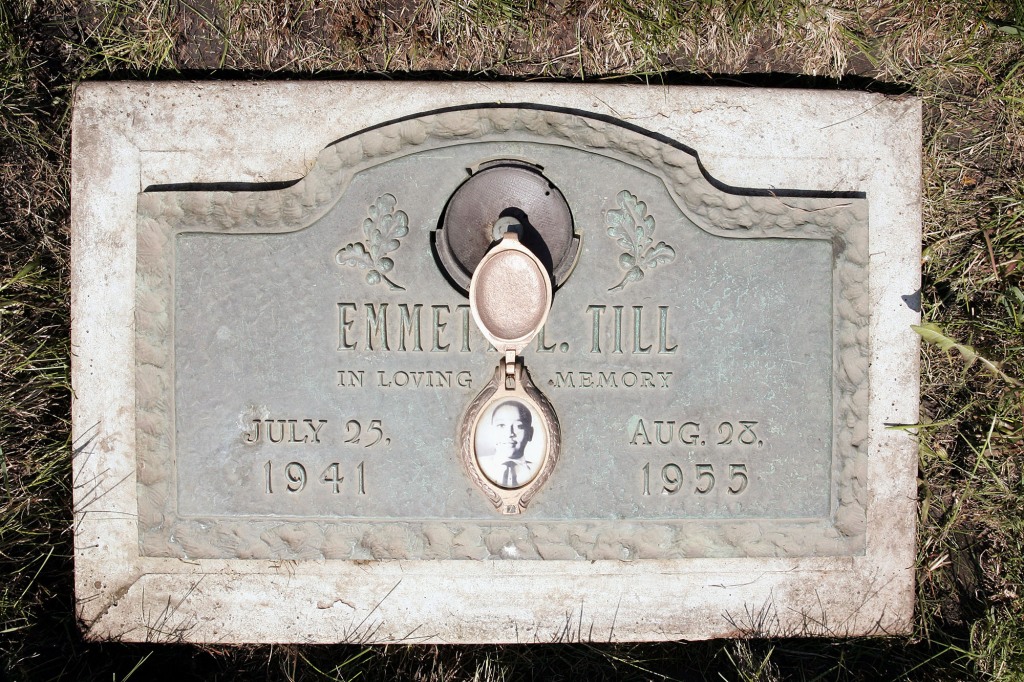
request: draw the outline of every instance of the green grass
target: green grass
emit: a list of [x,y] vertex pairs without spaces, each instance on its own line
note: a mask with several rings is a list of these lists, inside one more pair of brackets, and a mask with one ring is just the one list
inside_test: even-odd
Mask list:
[[[943,2],[921,0],[827,5],[796,0],[757,1],[567,0],[557,7],[538,0],[396,0],[387,3],[298,0],[92,0],[10,0],[0,5],[0,577],[0,679],[343,679],[498,680],[543,679],[914,680],[1024,679],[1024,99],[1024,1]],[[433,73],[437,77],[569,78],[863,87],[919,95],[925,105],[923,316],[939,336],[923,348],[920,450],[918,589],[915,630],[911,637],[858,640],[793,639],[613,646],[572,644],[525,647],[210,647],[86,644],[73,617],[69,412],[68,187],[69,105],[73,83],[85,78],[177,78],[180,72],[207,77]]]

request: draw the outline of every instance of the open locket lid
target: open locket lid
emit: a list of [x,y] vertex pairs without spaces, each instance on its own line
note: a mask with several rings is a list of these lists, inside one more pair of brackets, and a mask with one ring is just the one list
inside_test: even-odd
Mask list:
[[531,251],[521,244],[515,228],[510,226],[505,232],[500,242],[487,253],[476,268],[471,281],[469,295],[472,314],[483,335],[499,351],[505,354],[513,353],[518,356],[545,324],[550,309],[553,295],[550,275],[541,262]]

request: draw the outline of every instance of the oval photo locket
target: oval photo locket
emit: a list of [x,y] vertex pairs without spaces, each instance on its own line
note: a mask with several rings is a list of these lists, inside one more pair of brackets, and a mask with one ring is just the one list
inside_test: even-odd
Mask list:
[[480,262],[472,277],[469,294],[472,315],[485,338],[503,355],[491,380],[471,402],[460,426],[461,459],[474,483],[503,514],[520,514],[552,473],[560,448],[560,433],[557,417],[548,400],[532,382],[519,354],[530,343],[546,322],[552,299],[551,278],[538,258],[520,243],[517,233],[510,229]]

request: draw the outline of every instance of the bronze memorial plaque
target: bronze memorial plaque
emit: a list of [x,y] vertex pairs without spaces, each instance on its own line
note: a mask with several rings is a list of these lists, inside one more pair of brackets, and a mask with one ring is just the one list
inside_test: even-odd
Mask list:
[[857,484],[866,462],[868,199],[860,192],[811,193],[723,187],[705,174],[687,146],[617,123],[544,108],[484,107],[421,116],[361,133],[325,148],[309,175],[288,188],[231,191],[154,187],[140,194],[137,287],[140,527],[143,551],[150,556],[390,559],[420,557],[478,559],[508,551],[518,558],[604,559],[851,554],[864,549],[865,489]]

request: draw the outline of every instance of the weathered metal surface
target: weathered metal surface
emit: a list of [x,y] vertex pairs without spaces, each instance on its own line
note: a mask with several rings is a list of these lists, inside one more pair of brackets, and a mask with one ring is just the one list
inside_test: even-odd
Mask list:
[[[144,554],[182,557],[483,558],[511,540],[518,558],[662,558],[716,556],[855,554],[863,549],[867,368],[867,201],[862,198],[799,197],[727,192],[709,183],[687,151],[618,126],[559,113],[520,109],[486,109],[444,113],[370,131],[325,150],[311,174],[293,188],[264,192],[165,192],[139,195],[138,351],[140,531]],[[475,490],[460,459],[460,418],[492,375],[498,355],[477,332],[464,293],[446,278],[431,246],[448,198],[483,159],[530,159],[563,192],[583,243],[576,269],[556,293],[544,331],[522,355],[535,383],[546,393],[561,425],[561,457],[544,486],[511,525]]]

